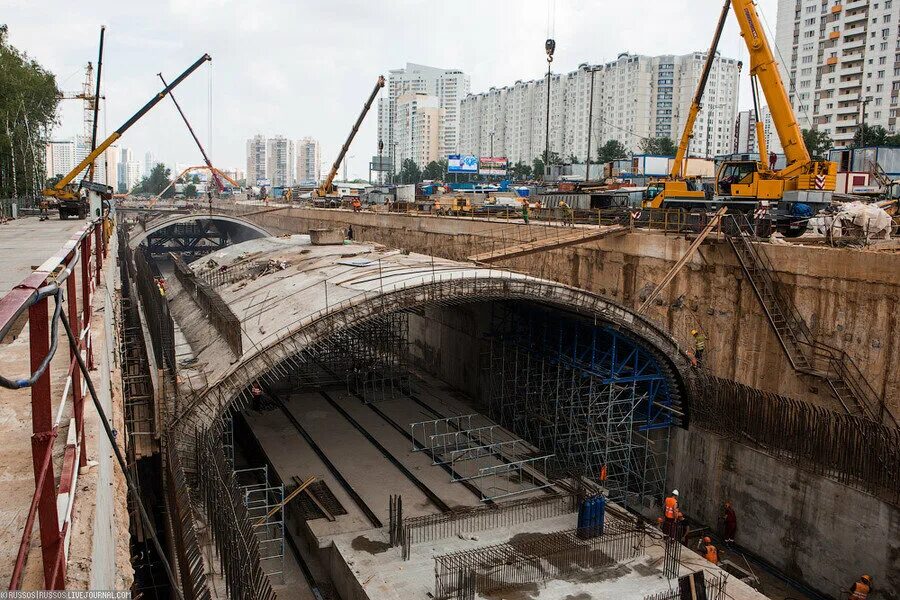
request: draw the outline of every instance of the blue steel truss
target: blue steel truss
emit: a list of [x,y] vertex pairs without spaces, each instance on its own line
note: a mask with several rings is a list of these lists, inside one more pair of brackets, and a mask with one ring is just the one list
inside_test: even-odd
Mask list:
[[556,467],[597,479],[605,472],[605,484],[614,500],[650,505],[662,496],[670,428],[675,424],[672,409],[677,407],[668,372],[656,355],[636,339],[606,323],[592,323],[564,313],[521,303],[499,303],[495,305],[490,347],[490,359],[487,363],[490,413],[494,419],[545,451],[554,453],[557,459]]

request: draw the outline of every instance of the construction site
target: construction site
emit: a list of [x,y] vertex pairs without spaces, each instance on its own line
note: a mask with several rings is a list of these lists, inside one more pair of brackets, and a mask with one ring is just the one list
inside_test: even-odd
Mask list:
[[[144,599],[461,600],[759,600],[900,599],[900,257],[897,183],[881,170],[872,173],[882,187],[865,199],[837,193],[838,164],[810,157],[753,1],[725,2],[670,174],[645,184],[637,204],[594,207],[592,197],[626,194],[620,181],[540,182],[534,194],[501,210],[503,194],[441,191],[437,197],[370,201],[339,192],[336,174],[386,80],[379,75],[325,180],[309,191],[285,191],[278,201],[245,189],[213,163],[173,90],[212,59],[205,54],[164,87],[107,139],[99,141],[96,128],[104,38],[101,30],[96,89],[84,85],[85,123],[93,123],[92,151],[67,175],[45,188],[33,211],[14,208],[0,226],[2,278],[0,305],[0,490],[0,575],[14,599],[35,590],[120,591]],[[769,161],[761,126],[758,157],[722,160],[711,182],[686,173],[692,130],[725,20],[736,18],[750,52],[754,98],[765,96],[787,159],[780,171]],[[116,193],[94,176],[98,156],[157,104],[171,101],[204,161],[183,171],[206,170],[212,190],[202,203]],[[853,218],[834,228],[852,201]]]

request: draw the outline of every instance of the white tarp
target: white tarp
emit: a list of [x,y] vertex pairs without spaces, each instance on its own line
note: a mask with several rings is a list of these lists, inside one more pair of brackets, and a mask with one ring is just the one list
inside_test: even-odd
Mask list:
[[833,215],[823,216],[816,226],[820,233],[834,237],[839,237],[844,233],[854,236],[856,231],[861,231],[866,240],[877,239],[890,239],[893,223],[889,214],[883,209],[874,204],[869,204],[857,201],[843,204],[838,212]]

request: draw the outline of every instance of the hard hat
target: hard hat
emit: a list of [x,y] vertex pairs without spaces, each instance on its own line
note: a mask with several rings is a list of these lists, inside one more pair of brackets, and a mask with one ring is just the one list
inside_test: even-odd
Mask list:
[[872,577],[868,575],[863,575],[861,578],[861,580],[868,584],[871,583],[872,579]]
[[691,331],[691,335],[697,335],[698,331],[696,329],[692,329]]
[[706,543],[711,543],[711,539],[709,536],[705,536],[703,539],[703,542]]
[[675,488],[672,492],[673,497],[674,496],[678,496],[679,494],[678,490],[676,489]]

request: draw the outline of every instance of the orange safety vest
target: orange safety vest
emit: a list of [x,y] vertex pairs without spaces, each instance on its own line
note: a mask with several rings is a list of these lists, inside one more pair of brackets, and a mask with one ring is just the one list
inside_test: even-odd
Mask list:
[[718,564],[718,555],[716,547],[712,544],[708,544],[705,548],[706,552],[705,557],[708,561],[714,564]]
[[678,513],[678,509],[677,500],[674,496],[670,496],[665,499],[665,518],[674,520]]
[[869,586],[861,582],[856,582],[854,585],[853,591],[850,597],[850,600],[866,600],[868,596],[870,590]]

